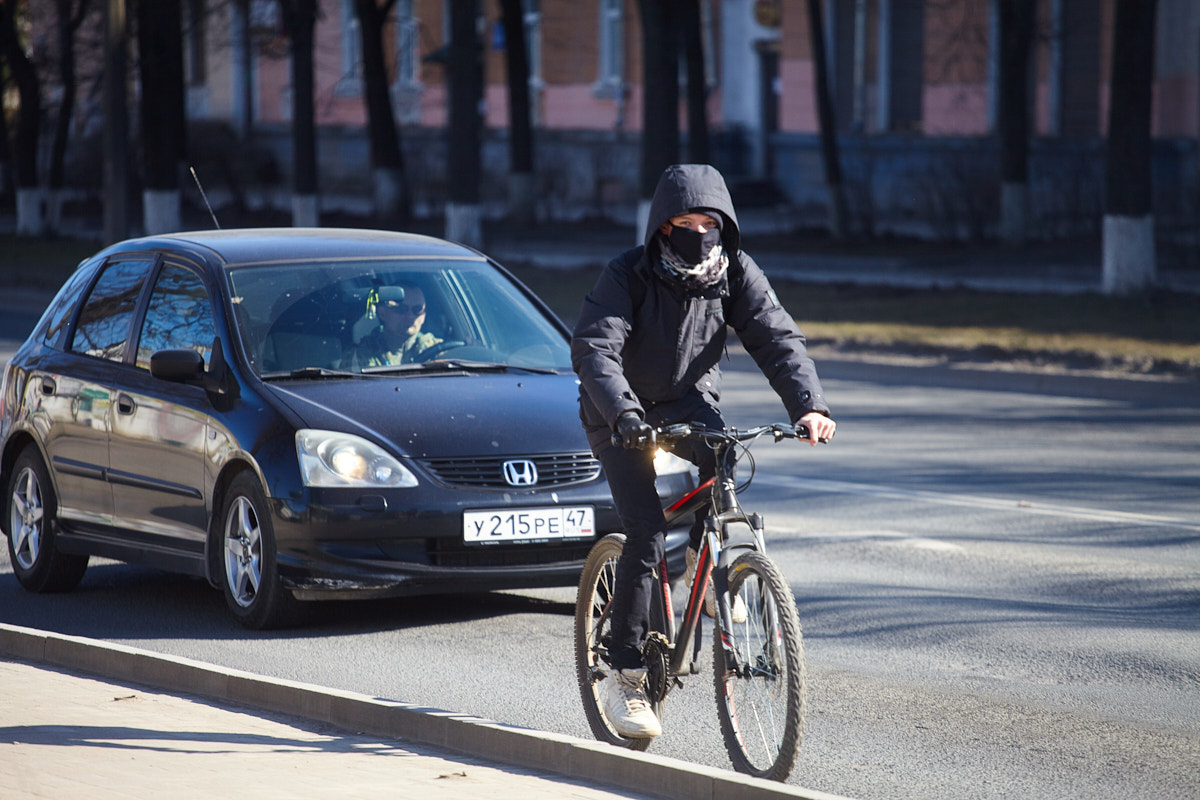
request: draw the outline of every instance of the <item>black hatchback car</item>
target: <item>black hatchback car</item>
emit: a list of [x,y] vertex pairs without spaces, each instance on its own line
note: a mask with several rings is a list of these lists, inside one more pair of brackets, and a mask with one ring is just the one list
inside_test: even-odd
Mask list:
[[[543,303],[504,269],[475,250],[434,238],[393,232],[321,229],[265,229],[183,233],[121,242],[85,261],[68,279],[6,369],[0,401],[0,500],[13,572],[26,590],[69,591],[81,581],[91,555],[203,577],[223,590],[230,610],[248,628],[276,627],[297,621],[301,601],[573,585],[592,542],[619,526],[604,476],[588,448],[578,419],[577,382],[569,363],[568,332]],[[690,465],[661,453],[659,489],[665,498],[694,486]],[[675,531],[667,541],[671,564],[678,569],[687,535]]]

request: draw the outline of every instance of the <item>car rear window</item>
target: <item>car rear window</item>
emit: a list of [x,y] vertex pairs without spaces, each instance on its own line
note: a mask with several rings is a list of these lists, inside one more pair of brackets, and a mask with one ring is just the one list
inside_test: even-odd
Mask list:
[[67,280],[47,308],[35,328],[35,337],[40,335],[44,344],[55,349],[63,349],[68,328],[79,298],[95,271],[85,266],[77,270]]

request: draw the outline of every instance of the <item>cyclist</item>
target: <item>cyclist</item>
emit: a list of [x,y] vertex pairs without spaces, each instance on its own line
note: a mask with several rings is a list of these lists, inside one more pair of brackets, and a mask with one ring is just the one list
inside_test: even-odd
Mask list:
[[[804,336],[779,302],[761,269],[741,248],[735,209],[722,175],[710,165],[689,164],[669,166],[660,178],[651,203],[644,243],[617,256],[609,263],[584,301],[571,345],[573,367],[580,380],[580,416],[591,447],[605,471],[627,539],[618,566],[612,607],[610,652],[613,670],[602,689],[604,714],[623,737],[650,738],[661,735],[661,727],[647,700],[641,647],[647,633],[654,569],[664,556],[665,520],[656,489],[653,464],[654,426],[686,422],[721,428],[719,360],[725,350],[726,326],[732,327],[785,405],[791,421],[809,428],[812,443],[832,437],[834,430],[815,367],[806,352]],[[714,474],[712,453],[701,445],[676,453],[698,465],[702,482]],[[697,515],[688,552],[688,582],[690,586],[702,530],[702,513]],[[614,430],[622,436],[624,448],[611,444]],[[706,596],[707,612],[713,617],[715,604]]]

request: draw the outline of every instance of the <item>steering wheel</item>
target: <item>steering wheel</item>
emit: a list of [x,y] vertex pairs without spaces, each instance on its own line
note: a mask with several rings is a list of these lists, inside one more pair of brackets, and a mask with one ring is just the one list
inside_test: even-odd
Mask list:
[[447,351],[456,348],[466,346],[466,342],[461,340],[446,340],[433,345],[426,349],[419,354],[416,360],[422,362],[432,360]]

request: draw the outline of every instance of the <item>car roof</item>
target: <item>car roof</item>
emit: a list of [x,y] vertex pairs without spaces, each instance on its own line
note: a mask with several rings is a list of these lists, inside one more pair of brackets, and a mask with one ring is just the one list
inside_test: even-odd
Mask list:
[[252,228],[248,229],[220,229],[173,233],[122,241],[104,250],[100,255],[152,250],[180,250],[192,253],[195,257],[229,266],[314,259],[424,257],[484,259],[480,253],[463,245],[424,235],[382,230],[337,228]]

